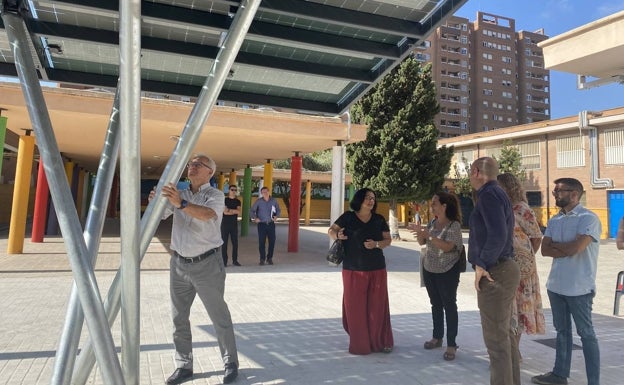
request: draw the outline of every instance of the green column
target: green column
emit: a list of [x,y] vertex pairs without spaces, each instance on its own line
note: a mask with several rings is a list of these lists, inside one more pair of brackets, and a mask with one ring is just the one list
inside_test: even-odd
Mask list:
[[241,225],[241,236],[245,236],[248,235],[250,222],[250,215],[252,187],[252,168],[248,164],[244,171],[243,184],[243,196],[242,209],[241,218],[242,216]]

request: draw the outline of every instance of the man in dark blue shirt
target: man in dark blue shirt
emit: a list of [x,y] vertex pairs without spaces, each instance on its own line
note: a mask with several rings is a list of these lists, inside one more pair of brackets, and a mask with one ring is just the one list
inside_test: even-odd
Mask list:
[[520,385],[519,353],[514,332],[511,327],[512,305],[520,278],[519,267],[513,259],[513,250],[514,216],[511,203],[505,191],[499,186],[496,180],[499,171],[497,162],[491,157],[482,157],[473,162],[470,169],[470,182],[476,193],[476,204],[469,220],[469,240],[468,259],[475,269],[475,281],[482,326],[483,337],[490,359],[490,385]]

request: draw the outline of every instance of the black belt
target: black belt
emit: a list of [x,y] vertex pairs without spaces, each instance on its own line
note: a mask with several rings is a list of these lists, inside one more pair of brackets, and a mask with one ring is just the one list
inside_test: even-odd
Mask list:
[[186,257],[182,256],[176,252],[174,250],[174,255],[178,257],[182,262],[187,263],[196,263],[201,261],[207,258],[216,253],[219,249],[219,247],[217,247],[197,256],[193,257]]

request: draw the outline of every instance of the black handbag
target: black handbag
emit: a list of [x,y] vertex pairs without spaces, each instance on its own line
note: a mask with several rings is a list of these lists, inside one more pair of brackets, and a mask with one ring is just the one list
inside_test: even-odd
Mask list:
[[341,264],[344,258],[345,254],[344,247],[340,239],[336,239],[331,246],[328,252],[326,259],[331,263],[337,265]]
[[457,263],[458,265],[459,272],[466,272],[467,266],[467,259],[465,247],[466,246],[462,245],[460,250],[459,259]]

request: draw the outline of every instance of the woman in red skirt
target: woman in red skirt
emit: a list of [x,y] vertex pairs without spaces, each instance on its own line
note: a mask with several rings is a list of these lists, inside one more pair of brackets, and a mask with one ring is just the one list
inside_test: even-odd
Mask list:
[[392,244],[389,227],[384,217],[376,212],[377,204],[374,191],[364,187],[356,192],[350,204],[351,211],[344,212],[329,228],[328,233],[331,239],[342,239],[345,251],[342,274],[343,282],[343,325],[350,338],[349,353],[362,355],[374,352],[391,352],[394,344],[390,319],[386,264],[382,249]]

